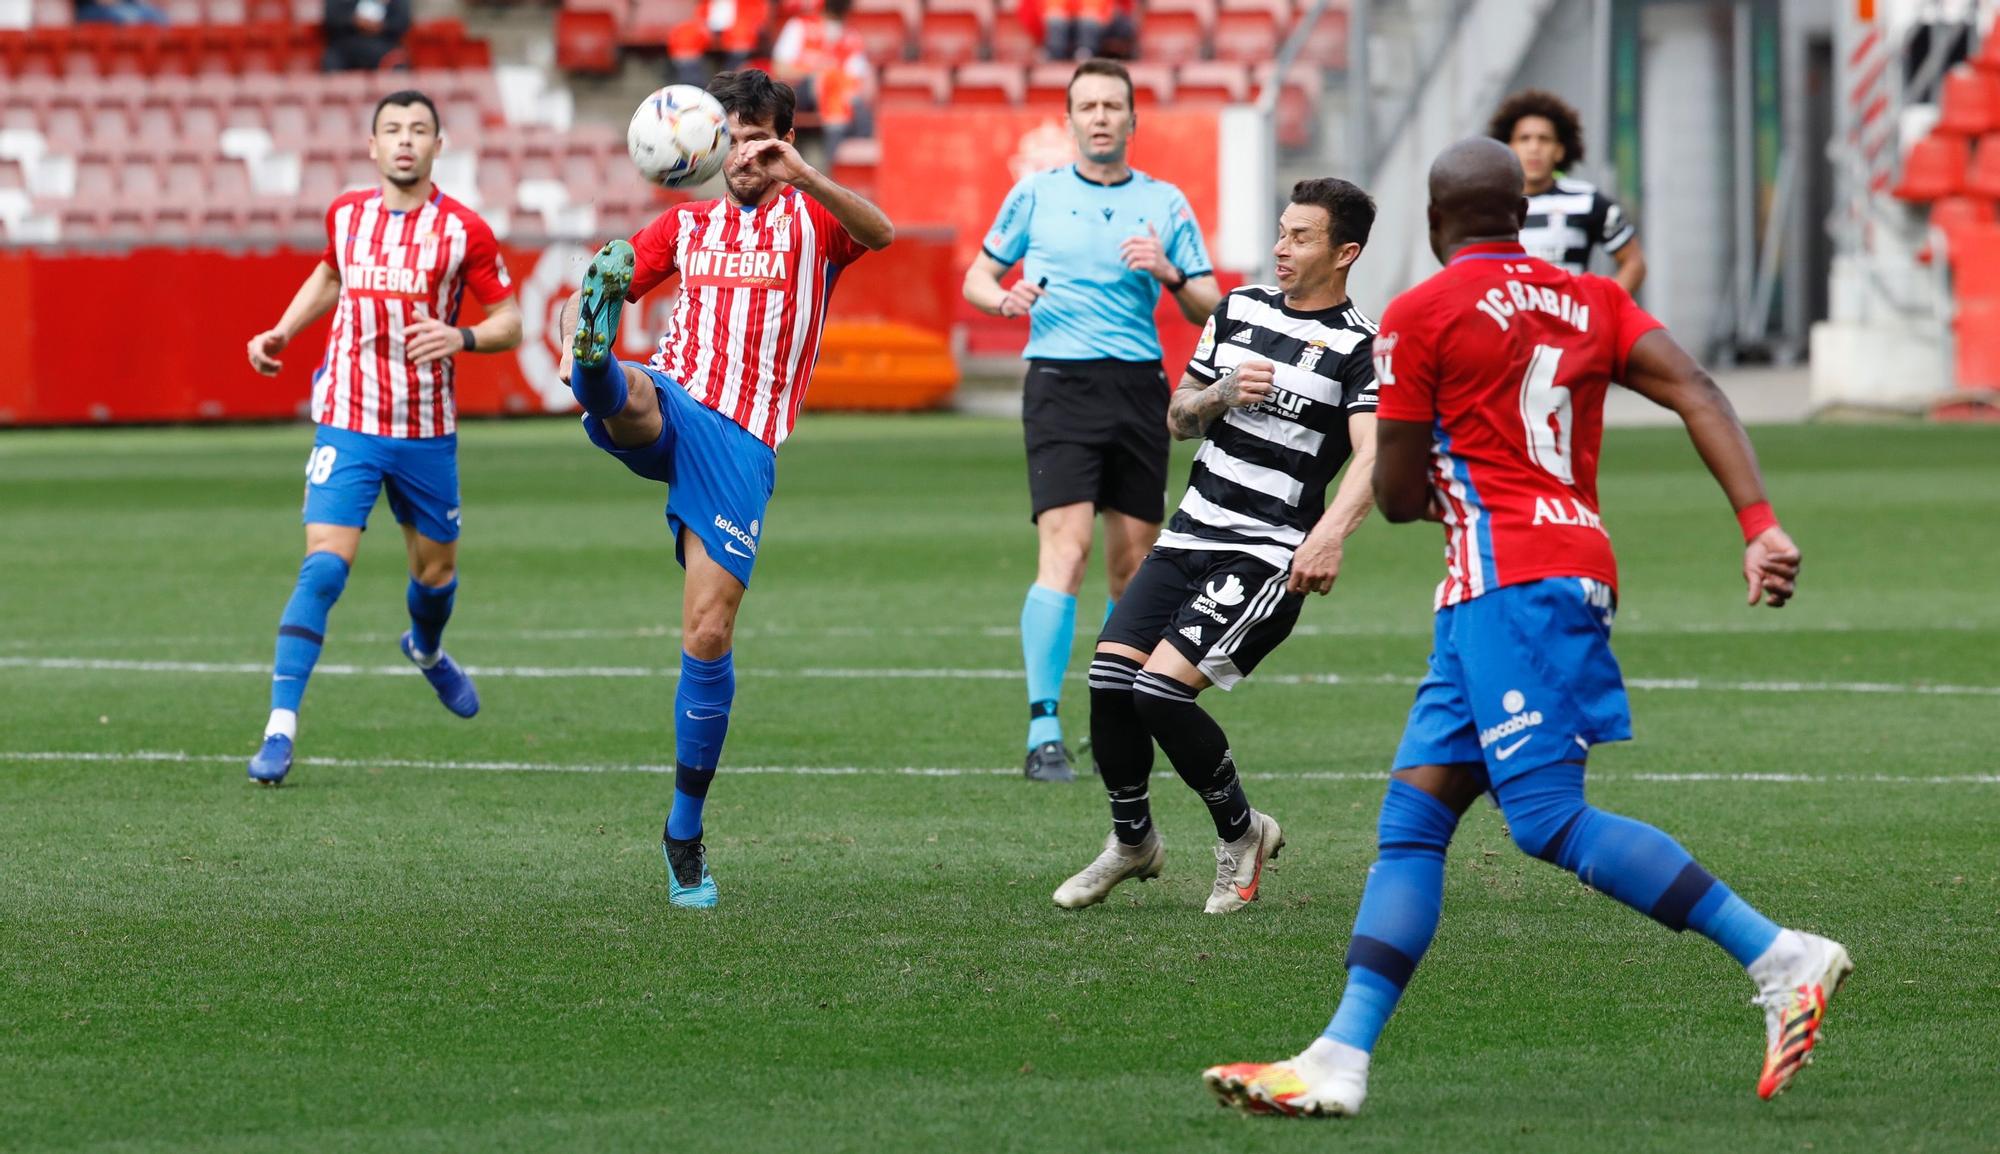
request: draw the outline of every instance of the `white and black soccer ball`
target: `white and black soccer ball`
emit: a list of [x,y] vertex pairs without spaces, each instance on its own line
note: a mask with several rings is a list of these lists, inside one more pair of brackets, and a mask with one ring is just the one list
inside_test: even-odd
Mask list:
[[690,85],[669,85],[650,94],[634,113],[628,128],[628,153],[646,179],[667,187],[691,187],[706,182],[720,171],[731,147],[727,116],[719,102],[703,89]]

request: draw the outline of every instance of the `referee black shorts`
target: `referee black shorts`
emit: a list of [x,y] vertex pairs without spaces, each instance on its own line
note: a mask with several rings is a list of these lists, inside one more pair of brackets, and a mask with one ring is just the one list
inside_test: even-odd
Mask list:
[[1023,415],[1031,500],[1031,521],[1048,509],[1079,503],[1108,508],[1156,525],[1164,520],[1170,438],[1165,423],[1170,389],[1161,363],[1103,359],[1083,361],[1031,359],[1024,385]]
[[1149,654],[1165,639],[1212,683],[1226,690],[1246,676],[1290,634],[1300,614],[1305,595],[1287,592],[1288,571],[1249,554],[1227,550],[1196,550],[1156,547],[1141,565],[1100,634],[1100,641],[1126,645]]

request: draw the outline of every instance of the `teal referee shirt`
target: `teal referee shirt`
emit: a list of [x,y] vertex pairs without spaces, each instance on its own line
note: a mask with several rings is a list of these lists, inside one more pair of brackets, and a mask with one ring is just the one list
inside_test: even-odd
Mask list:
[[1033,284],[1046,279],[1045,294],[1030,311],[1031,337],[1023,355],[1030,359],[1156,362],[1163,357],[1153,317],[1163,285],[1149,272],[1127,269],[1119,254],[1123,240],[1156,231],[1168,259],[1191,279],[1212,274],[1212,264],[1190,206],[1178,187],[1135,170],[1122,182],[1106,186],[1085,179],[1073,165],[1028,175],[1011,190],[983,244],[984,252],[1005,267],[1021,263],[1024,277]]

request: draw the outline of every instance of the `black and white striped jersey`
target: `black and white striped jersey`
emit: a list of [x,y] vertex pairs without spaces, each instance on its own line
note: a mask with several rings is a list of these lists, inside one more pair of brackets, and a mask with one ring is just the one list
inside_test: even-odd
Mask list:
[[1309,313],[1285,307],[1282,291],[1272,286],[1244,286],[1227,294],[1207,323],[1187,373],[1207,382],[1250,360],[1267,360],[1275,365],[1273,394],[1257,405],[1231,409],[1211,423],[1191,469],[1189,488],[1157,544],[1169,548],[1242,551],[1283,569],[1324,511],[1326,489],[1352,453],[1348,418],[1376,409],[1377,388],[1370,347],[1377,327],[1350,303]]
[[1576,274],[1587,272],[1592,247],[1600,247],[1607,254],[1614,254],[1633,240],[1636,231],[1619,205],[1589,182],[1559,176],[1548,191],[1529,197],[1528,216],[1519,239],[1529,254]]

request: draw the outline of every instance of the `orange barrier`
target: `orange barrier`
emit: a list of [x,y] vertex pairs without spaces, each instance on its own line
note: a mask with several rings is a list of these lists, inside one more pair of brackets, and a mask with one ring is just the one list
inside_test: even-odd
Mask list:
[[[323,319],[294,340],[277,378],[263,378],[247,367],[246,342],[274,321],[312,266],[316,253],[289,250],[231,253],[207,249],[143,249],[97,253],[0,250],[0,311],[14,320],[19,338],[0,343],[0,426],[282,419],[306,415],[312,373],[323,353],[328,323]],[[841,274],[833,294],[820,367],[807,407],[881,409],[933,407],[948,398],[958,379],[949,339],[957,292],[950,234],[906,229],[888,251],[869,255]],[[504,248],[525,316],[523,344],[511,354],[458,357],[455,399],[466,415],[571,411],[574,404],[558,378],[557,315],[592,250],[561,243],[543,248]],[[621,328],[620,356],[642,360],[649,354],[672,308],[671,283],[628,311]],[[479,308],[469,303],[460,323],[475,323]],[[79,302],[107,302],[107,307],[77,308]]]

